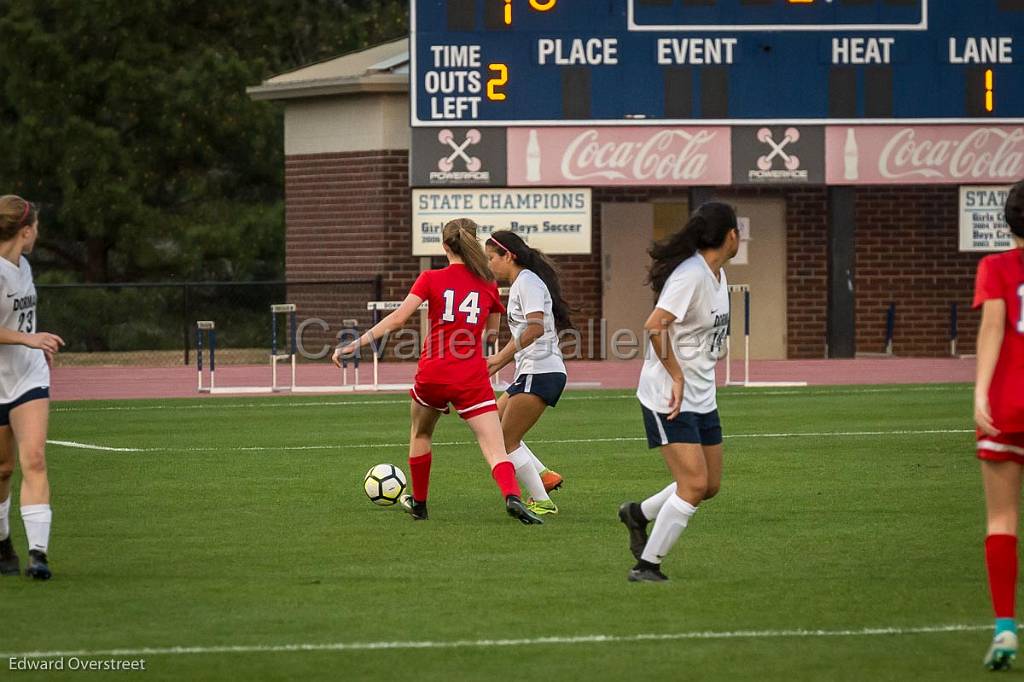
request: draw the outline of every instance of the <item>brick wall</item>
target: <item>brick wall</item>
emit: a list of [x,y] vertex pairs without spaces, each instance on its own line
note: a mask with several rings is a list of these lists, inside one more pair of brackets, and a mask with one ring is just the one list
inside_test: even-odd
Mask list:
[[[381,276],[381,295],[384,300],[402,300],[419,271],[417,259],[411,256],[410,210],[408,184],[408,151],[377,151],[287,156],[285,165],[286,221],[286,275],[289,280],[363,280]],[[327,334],[315,332],[306,337],[307,345],[317,348],[340,330],[342,318],[355,318],[364,329],[373,321],[364,304],[374,297],[373,287],[355,285],[345,290],[337,290],[328,298],[317,298],[311,291],[289,294],[298,306],[299,318],[318,317],[328,322],[330,330]]]
[[825,188],[810,188],[786,192],[787,248],[787,306],[788,358],[822,358],[825,354],[827,327],[828,276],[827,231],[828,216],[827,207],[827,194]]
[[857,191],[855,208],[857,229],[856,295],[857,345],[858,352],[880,352],[884,350],[886,312],[891,302],[896,304],[894,354],[904,356],[948,356],[950,303],[959,303],[960,352],[973,354],[979,315],[970,309],[975,272],[981,254],[958,252],[958,187],[913,186],[897,188],[864,188]]
[[[968,310],[978,256],[957,252],[957,191],[955,187],[859,188],[856,201],[857,243],[856,284],[857,346],[860,353],[884,350],[885,312],[890,302],[897,302],[895,351],[898,355],[941,356],[948,352],[949,303],[960,303],[961,352],[973,353],[977,316]],[[407,150],[288,156],[286,160],[287,248],[286,268],[288,279],[366,279],[381,274],[384,300],[401,300],[419,272],[418,258],[411,256],[410,193],[408,187]],[[792,358],[821,358],[825,349],[827,304],[827,194],[820,188],[747,190],[721,189],[722,198],[745,196],[784,196],[787,201],[788,354]],[[563,288],[587,347],[586,320],[601,316],[601,204],[605,202],[644,202],[656,199],[686,200],[687,188],[595,188],[591,255],[554,257],[562,272]],[[363,325],[370,320],[359,299],[367,295],[365,285],[348,292],[336,292],[330,302],[297,300],[301,314],[315,311],[337,329],[342,317],[357,317]],[[346,312],[332,312],[340,304]]]

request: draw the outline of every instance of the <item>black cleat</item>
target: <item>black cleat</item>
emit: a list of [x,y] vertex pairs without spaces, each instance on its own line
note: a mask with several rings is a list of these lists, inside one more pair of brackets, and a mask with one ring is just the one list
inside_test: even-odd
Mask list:
[[25,576],[31,578],[38,580],[49,580],[52,576],[51,572],[48,566],[47,555],[43,552],[36,550],[29,550],[29,558],[28,565],[25,570]]
[[659,564],[654,564],[640,560],[636,566],[631,569],[628,574],[628,580],[631,582],[662,582],[670,580],[665,574],[661,572]]
[[19,558],[14,549],[10,536],[0,542],[0,575],[7,576],[20,575],[20,563]]
[[410,494],[403,494],[399,500],[399,504],[409,513],[413,520],[428,520],[428,515],[426,502],[418,502]]
[[509,515],[526,525],[538,524],[539,525],[544,523],[542,519],[529,510],[519,497],[514,495],[509,495],[506,499],[506,508]]
[[630,551],[639,562],[648,540],[647,529],[648,521],[643,515],[640,503],[634,502],[626,502],[619,506],[618,514],[620,521],[628,528],[630,544]]

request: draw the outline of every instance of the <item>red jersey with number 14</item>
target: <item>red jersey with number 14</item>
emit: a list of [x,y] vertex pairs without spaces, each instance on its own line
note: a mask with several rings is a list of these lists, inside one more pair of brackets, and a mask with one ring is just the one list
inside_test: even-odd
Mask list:
[[489,314],[505,312],[496,283],[477,278],[464,264],[453,264],[445,268],[422,272],[409,292],[427,302],[429,307],[430,332],[424,343],[416,377],[417,384],[470,384],[489,381],[482,339]]
[[978,308],[987,300],[1004,300],[1006,307],[1005,330],[989,394],[990,407],[994,425],[997,429],[1007,432],[1024,432],[1024,249],[1019,249],[987,256],[979,263],[973,307]]

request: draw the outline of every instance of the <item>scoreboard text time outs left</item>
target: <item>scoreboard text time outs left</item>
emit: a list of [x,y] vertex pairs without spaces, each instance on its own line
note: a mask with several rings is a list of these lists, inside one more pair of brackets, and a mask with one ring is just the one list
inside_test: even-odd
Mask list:
[[411,0],[412,124],[418,126],[450,125],[460,122],[482,125],[578,125],[584,123],[891,123],[1024,122],[1024,0]]

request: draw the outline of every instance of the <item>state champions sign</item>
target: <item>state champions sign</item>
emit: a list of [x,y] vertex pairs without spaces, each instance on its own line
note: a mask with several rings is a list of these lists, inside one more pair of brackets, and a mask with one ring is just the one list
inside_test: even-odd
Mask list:
[[412,189],[412,228],[413,256],[432,256],[443,255],[441,234],[444,223],[457,218],[470,218],[479,226],[478,237],[483,241],[495,230],[510,230],[522,237],[527,244],[548,254],[591,254],[592,212],[592,192],[590,188],[566,188]]

